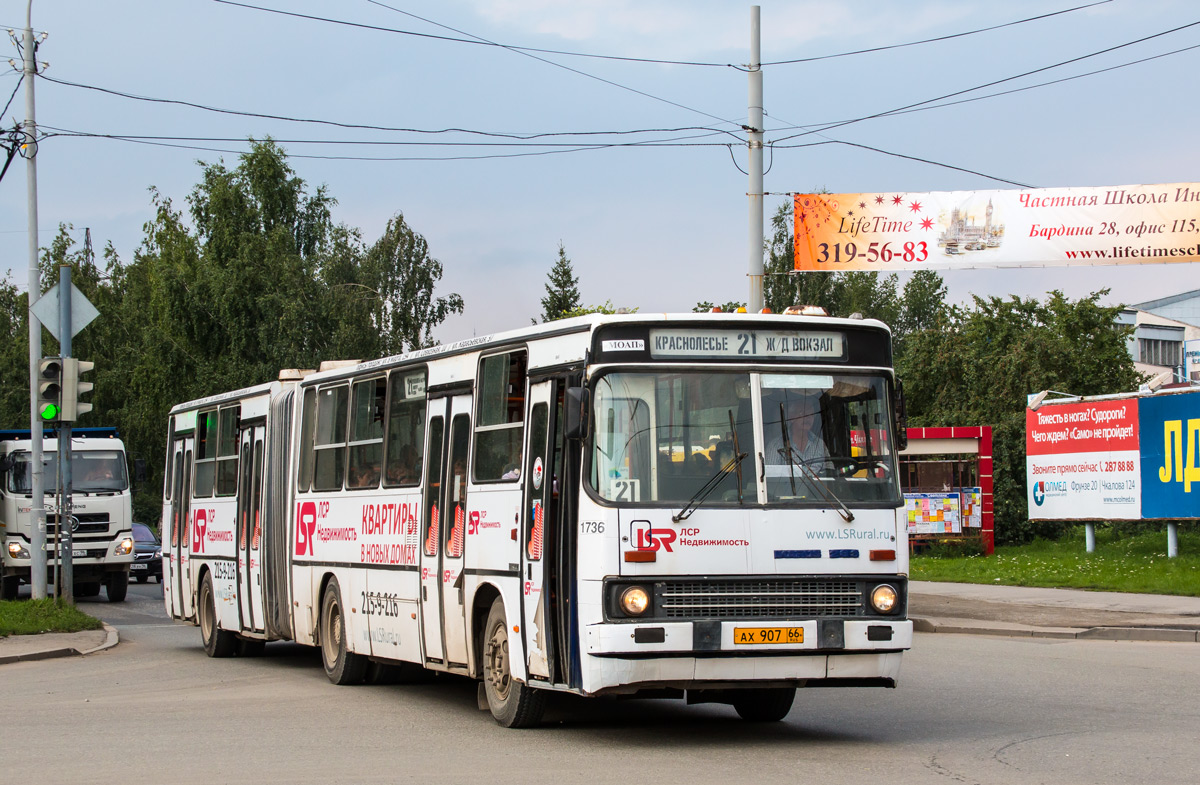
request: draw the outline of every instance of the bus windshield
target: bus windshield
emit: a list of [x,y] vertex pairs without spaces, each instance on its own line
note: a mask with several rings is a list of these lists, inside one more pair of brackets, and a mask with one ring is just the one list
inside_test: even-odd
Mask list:
[[617,503],[684,504],[725,469],[729,469],[706,495],[705,505],[828,506],[832,503],[898,505],[900,496],[892,444],[888,384],[880,375],[804,371],[788,372],[724,372],[704,371],[612,372],[600,378],[595,387],[590,470],[590,487],[602,499]]
[[[72,488],[78,492],[119,492],[128,489],[128,480],[123,452],[114,450],[72,452]],[[14,453],[7,484],[8,490],[13,493],[31,493],[31,456],[29,452]],[[44,476],[44,487],[50,493],[57,484],[57,453],[52,451],[43,452]]]

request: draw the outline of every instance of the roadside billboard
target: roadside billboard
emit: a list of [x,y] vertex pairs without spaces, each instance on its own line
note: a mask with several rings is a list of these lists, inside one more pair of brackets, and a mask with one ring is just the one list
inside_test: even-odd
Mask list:
[[1200,184],[1178,183],[1077,188],[906,193],[794,194],[794,268],[799,271],[832,271],[869,270],[883,272],[923,269],[958,269],[1029,266],[1145,264],[1200,261]]
[[1143,492],[1142,510],[1144,518],[1200,518],[1200,393],[1142,397],[1139,402],[1142,439],[1142,456],[1141,485]]
[[1026,421],[1028,506],[1030,519],[1137,520],[1142,517],[1141,497],[1137,490],[1140,479],[1140,463],[1138,429],[1138,402],[1136,397],[1122,400],[1053,404],[1044,404],[1036,410],[1026,409]]
[[1043,403],[1038,409],[1026,409],[1027,499],[1030,520],[1126,520],[1200,518],[1200,391],[1100,400]]

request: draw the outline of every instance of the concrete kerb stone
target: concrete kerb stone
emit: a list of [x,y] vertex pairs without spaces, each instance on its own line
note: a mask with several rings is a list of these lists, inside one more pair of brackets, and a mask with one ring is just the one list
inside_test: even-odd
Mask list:
[[72,656],[84,656],[109,649],[115,647],[119,642],[119,633],[117,629],[106,623],[102,623],[105,634],[105,640],[100,645],[83,650],[68,646],[62,646],[33,650],[11,655],[0,655],[0,665],[18,662],[44,660]]
[[915,632],[944,633],[1061,639],[1074,639],[1132,641],[1200,642],[1200,630],[1138,627],[1101,627],[1081,628],[1059,627],[1041,627],[994,621],[984,621],[969,619],[940,619],[928,617],[911,617]]

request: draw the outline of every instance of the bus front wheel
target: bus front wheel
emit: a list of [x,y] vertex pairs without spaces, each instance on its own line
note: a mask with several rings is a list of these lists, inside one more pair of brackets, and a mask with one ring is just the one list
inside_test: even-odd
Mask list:
[[510,728],[532,727],[539,723],[545,708],[546,693],[514,680],[511,675],[508,630],[502,599],[498,598],[493,603],[484,629],[485,637],[483,644],[483,677],[488,706],[493,716],[500,725]]
[[783,720],[790,711],[795,697],[796,688],[786,687],[784,688],[759,688],[740,690],[732,700],[732,704],[737,713],[745,720],[753,722],[773,722]]
[[362,683],[369,660],[364,656],[349,651],[346,636],[344,609],[340,596],[340,588],[336,578],[331,578],[325,590],[322,605],[320,637],[320,645],[323,665],[328,678],[333,684],[344,685]]

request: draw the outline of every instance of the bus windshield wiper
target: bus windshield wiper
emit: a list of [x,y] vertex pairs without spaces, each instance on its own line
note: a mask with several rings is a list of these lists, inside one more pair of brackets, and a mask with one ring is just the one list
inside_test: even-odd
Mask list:
[[[801,459],[789,449],[783,454],[790,464],[798,467],[805,473],[814,487],[830,502],[837,506],[839,513],[847,523],[853,522],[855,516],[846,506],[841,499],[823,484],[817,474]],[[820,460],[827,460],[825,457]]]
[[695,493],[678,513],[672,516],[672,522],[677,523],[687,519],[695,511],[720,483],[723,479],[736,470],[740,470],[741,462],[747,457],[748,453],[739,453],[733,457],[712,477],[702,486]]

